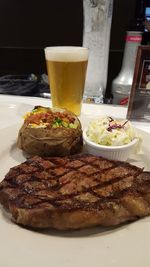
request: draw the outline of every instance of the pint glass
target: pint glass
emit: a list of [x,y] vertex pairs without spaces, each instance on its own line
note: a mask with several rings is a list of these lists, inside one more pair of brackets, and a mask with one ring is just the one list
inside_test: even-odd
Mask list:
[[45,47],[45,57],[46,59],[48,76],[50,87],[52,102],[52,106],[59,108],[65,108],[73,112],[77,115],[79,115],[81,111],[82,100],[84,89],[88,59],[88,48],[80,47],[76,47],[67,46],[63,47]]

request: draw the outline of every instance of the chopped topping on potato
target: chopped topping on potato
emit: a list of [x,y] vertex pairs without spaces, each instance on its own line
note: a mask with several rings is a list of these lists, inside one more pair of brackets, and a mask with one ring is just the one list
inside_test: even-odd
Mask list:
[[49,108],[39,107],[35,107],[33,110],[25,115],[25,122],[24,120],[25,125],[35,128],[41,127],[46,128],[55,128],[59,127],[72,128],[77,128],[77,125],[74,117],[66,111],[61,112],[59,111],[52,112],[54,111]]

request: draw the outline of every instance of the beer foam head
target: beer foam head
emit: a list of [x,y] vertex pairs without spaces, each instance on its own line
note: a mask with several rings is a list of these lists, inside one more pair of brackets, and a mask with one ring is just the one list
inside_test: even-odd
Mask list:
[[83,61],[88,60],[88,48],[81,47],[67,46],[61,47],[47,47],[43,50],[45,50],[45,54],[46,60],[55,61],[61,61],[65,62],[76,61]]

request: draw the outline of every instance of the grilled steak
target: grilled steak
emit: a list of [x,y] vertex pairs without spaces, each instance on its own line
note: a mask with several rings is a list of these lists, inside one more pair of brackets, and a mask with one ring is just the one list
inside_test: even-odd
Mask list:
[[105,226],[117,225],[124,222],[136,220],[136,219],[150,214],[150,172],[143,172],[143,169],[133,166],[128,163],[115,161],[110,161],[99,157],[88,155],[77,155],[63,158],[56,157],[48,158],[43,158],[36,156],[17,166],[10,169],[4,180],[0,183],[0,202],[11,212],[13,220],[17,223],[26,226],[37,228],[73,229],[78,229],[100,225]]

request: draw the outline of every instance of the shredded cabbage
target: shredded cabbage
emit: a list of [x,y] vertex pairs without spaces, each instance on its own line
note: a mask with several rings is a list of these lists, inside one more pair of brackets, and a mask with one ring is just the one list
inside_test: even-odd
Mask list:
[[89,139],[90,140],[98,144],[108,146],[119,146],[124,145],[130,143],[133,139],[138,138],[139,140],[139,136],[129,121],[112,119],[111,117],[102,117],[104,118],[100,118],[93,120],[90,122],[86,133]]

